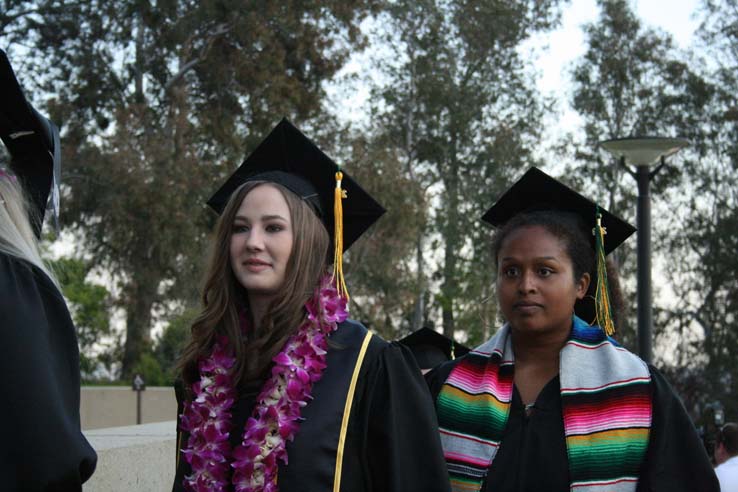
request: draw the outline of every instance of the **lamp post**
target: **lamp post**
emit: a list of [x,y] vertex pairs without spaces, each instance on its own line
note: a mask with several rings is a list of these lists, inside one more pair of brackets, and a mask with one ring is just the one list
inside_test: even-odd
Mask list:
[[[690,144],[686,139],[654,137],[634,137],[607,140],[600,143],[601,147],[616,157],[620,163],[637,182],[638,188],[637,215],[637,270],[638,354],[647,363],[652,363],[652,298],[651,275],[651,215],[650,182],[665,164],[665,159]],[[650,170],[650,166],[659,163],[655,169]],[[635,165],[635,170],[631,169],[628,164]]]

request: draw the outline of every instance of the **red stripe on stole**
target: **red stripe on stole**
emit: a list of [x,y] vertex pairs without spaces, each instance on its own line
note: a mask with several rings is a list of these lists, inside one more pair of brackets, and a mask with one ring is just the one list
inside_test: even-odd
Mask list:
[[579,419],[565,418],[565,427],[567,436],[587,435],[597,433],[612,431],[618,431],[649,427],[651,422],[650,415],[639,418],[628,418],[624,417],[607,419],[603,418],[596,419],[582,418]]
[[605,395],[597,395],[606,397],[602,398],[594,398],[589,399],[579,398],[563,398],[563,404],[566,412],[572,415],[591,413],[616,412],[628,412],[632,411],[636,413],[643,411],[651,410],[651,402],[649,394],[615,394],[608,397]]
[[455,452],[444,452],[444,457],[447,461],[454,460],[460,462],[464,464],[472,464],[479,467],[487,467],[489,464],[489,460],[473,456]]
[[459,364],[450,374],[446,383],[462,385],[466,387],[475,387],[482,390],[496,392],[496,388],[508,388],[513,382],[512,371],[508,374],[500,374],[499,366],[495,365],[491,368],[483,370],[475,370],[475,368],[469,367],[464,364]]
[[604,425],[618,423],[622,425],[627,424],[638,427],[650,424],[652,417],[652,410],[649,395],[641,393],[628,395],[615,395],[597,400],[579,401],[574,401],[570,398],[564,398],[563,403],[566,426],[572,431],[575,426],[577,432],[589,428],[598,428]]

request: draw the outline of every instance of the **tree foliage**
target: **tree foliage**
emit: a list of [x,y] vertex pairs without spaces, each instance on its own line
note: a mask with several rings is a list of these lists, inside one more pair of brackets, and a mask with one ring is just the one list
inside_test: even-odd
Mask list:
[[416,246],[413,257],[417,269],[415,306],[422,303],[435,284],[440,288],[431,305],[415,310],[413,329],[436,308],[440,311],[444,333],[451,337],[457,329],[470,333],[472,342],[484,336],[483,320],[495,320],[495,303],[483,303],[490,296],[493,283],[487,230],[479,224],[478,218],[521,167],[532,163],[531,153],[539,133],[541,106],[517,50],[522,42],[538,31],[549,28],[557,18],[557,1],[455,2],[426,0],[393,2],[379,22],[379,35],[390,49],[390,62],[386,68],[386,83],[376,89],[373,124],[393,148],[403,172],[422,193],[422,201],[430,206],[427,220],[414,239]]
[[84,378],[92,375],[97,367],[101,350],[100,340],[111,335],[110,315],[111,295],[107,289],[102,285],[88,281],[91,265],[83,260],[71,258],[62,258],[53,262],[51,266],[57,276],[77,330],[77,336],[80,352],[80,368]]
[[28,73],[45,74],[36,80],[40,89],[54,96],[47,104],[53,119],[63,127],[66,196],[63,223],[77,232],[96,264],[113,274],[121,294],[117,302],[126,312],[126,335],[122,375],[127,376],[150,340],[153,309],[165,308],[173,298],[194,302],[207,235],[213,220],[203,205],[210,192],[283,114],[299,122],[312,120],[322,113],[323,85],[343,64],[351,48],[362,43],[355,21],[371,7],[370,2],[355,0],[339,2],[271,2],[260,0],[222,0],[159,2],[118,0],[112,2],[92,1],[86,2],[9,2],[0,21],[4,23],[4,40],[16,54],[28,46]]

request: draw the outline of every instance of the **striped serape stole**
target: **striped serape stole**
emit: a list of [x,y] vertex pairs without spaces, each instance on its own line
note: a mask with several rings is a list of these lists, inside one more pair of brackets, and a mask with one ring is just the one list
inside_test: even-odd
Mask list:
[[489,341],[466,355],[452,371],[442,387],[436,402],[441,439],[453,492],[479,491],[501,442],[507,422],[513,390],[513,361],[505,359],[504,354],[512,354],[507,329],[503,328]]
[[[652,416],[651,378],[647,365],[640,359],[621,347],[598,327],[591,327],[575,316],[571,335],[560,354],[560,374],[562,407],[570,477],[570,490],[578,492],[622,492],[635,490],[648,443]],[[457,364],[442,387],[436,402],[441,439],[448,468],[452,490],[456,492],[480,491],[500,445],[508,419],[513,390],[514,362],[509,325],[504,325],[491,340],[471,352]]]
[[[571,336],[561,353],[561,394],[572,491],[583,492],[607,491],[612,492],[635,491],[640,471],[647,449],[652,418],[652,396],[650,372],[646,364],[639,358],[621,347],[598,327],[591,327],[576,317]],[[579,368],[575,371],[567,371],[566,367]]]

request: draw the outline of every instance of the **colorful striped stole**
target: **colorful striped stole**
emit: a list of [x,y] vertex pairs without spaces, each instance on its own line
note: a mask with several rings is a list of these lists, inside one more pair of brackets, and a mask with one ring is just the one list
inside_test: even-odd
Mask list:
[[[572,491],[634,491],[648,443],[652,414],[652,403],[649,369],[642,360],[621,347],[598,327],[591,327],[575,316],[571,335],[561,352],[560,375],[563,416]],[[439,394],[436,402],[442,443],[453,492],[479,491],[503,439],[513,393],[514,360],[509,327],[507,323],[487,342],[465,356],[450,373]]]

